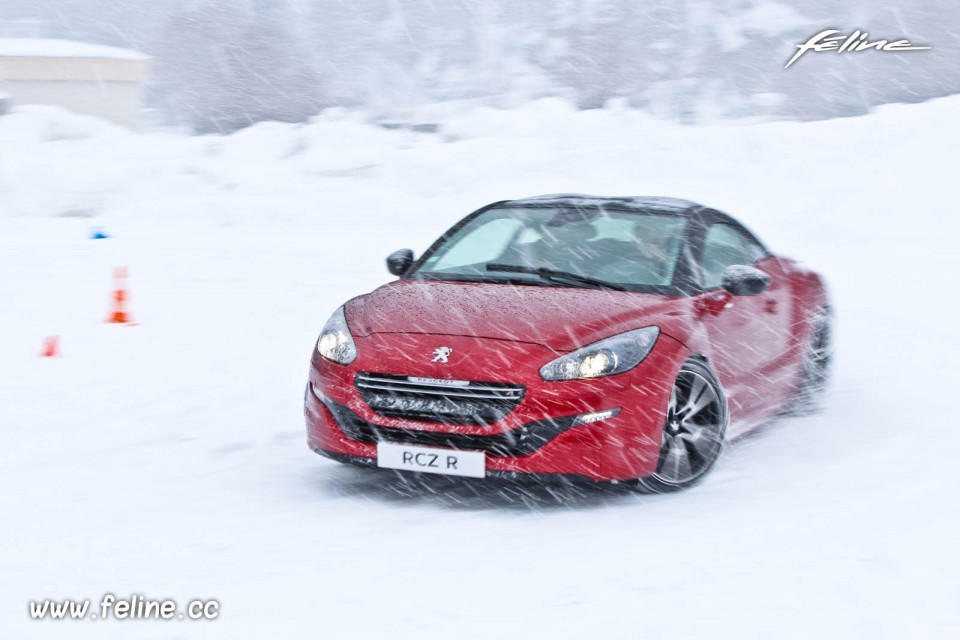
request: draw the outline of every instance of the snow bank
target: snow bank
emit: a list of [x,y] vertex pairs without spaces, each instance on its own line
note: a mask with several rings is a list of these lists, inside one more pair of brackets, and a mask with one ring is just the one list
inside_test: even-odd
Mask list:
[[[956,498],[960,436],[948,408],[957,357],[955,291],[960,98],[950,98],[845,120],[695,128],[667,124],[619,107],[578,113],[560,101],[542,101],[514,111],[470,110],[440,118],[438,134],[387,130],[334,111],[305,126],[263,124],[227,137],[187,137],[167,132],[136,134],[50,109],[22,109],[0,119],[0,481],[3,630],[11,637],[252,639],[322,634],[334,637],[489,637],[492,629],[515,638],[955,638],[960,629]],[[337,466],[306,451],[300,407],[308,357],[322,323],[341,302],[389,279],[382,262],[388,251],[408,245],[418,251],[469,210],[497,199],[560,192],[667,195],[703,201],[739,216],[776,250],[798,256],[827,275],[838,320],[837,370],[825,414],[781,421],[730,447],[710,479],[689,493],[652,498],[585,488],[563,492],[431,483],[421,487]],[[30,598],[99,598],[103,595],[221,599],[217,622],[32,622],[26,612]],[[134,327],[105,326],[112,266],[129,265]],[[63,358],[35,357],[47,335],[61,335]],[[92,225],[104,225],[111,240],[88,240]]]

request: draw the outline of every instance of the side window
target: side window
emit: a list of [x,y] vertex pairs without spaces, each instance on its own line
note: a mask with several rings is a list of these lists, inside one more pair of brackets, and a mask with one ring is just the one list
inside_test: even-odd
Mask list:
[[714,288],[721,285],[724,270],[731,265],[750,265],[763,256],[765,252],[763,248],[731,225],[718,223],[710,227],[706,235],[701,260],[702,280],[705,288]]

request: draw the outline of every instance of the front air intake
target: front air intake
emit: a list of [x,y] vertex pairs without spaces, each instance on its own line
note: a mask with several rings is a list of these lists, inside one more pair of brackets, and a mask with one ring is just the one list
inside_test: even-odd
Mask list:
[[359,394],[371,409],[380,415],[387,417],[447,424],[470,425],[487,425],[498,421],[511,412],[521,402],[526,389],[521,385],[502,383],[432,379],[374,373],[358,373],[355,377],[355,385]]

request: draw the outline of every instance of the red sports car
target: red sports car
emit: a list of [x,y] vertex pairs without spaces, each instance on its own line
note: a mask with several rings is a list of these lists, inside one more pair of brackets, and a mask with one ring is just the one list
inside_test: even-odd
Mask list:
[[399,279],[347,302],[325,323],[312,358],[305,404],[309,448],[337,461],[416,472],[478,477],[578,476],[600,481],[626,481],[642,491],[663,492],[688,487],[704,477],[718,459],[725,441],[795,406],[813,407],[826,385],[831,357],[831,310],[822,277],[789,259],[773,255],[757,237],[727,214],[692,202],[670,198],[557,195],[497,202],[472,213],[438,239],[419,260],[406,248],[390,255],[387,269]]

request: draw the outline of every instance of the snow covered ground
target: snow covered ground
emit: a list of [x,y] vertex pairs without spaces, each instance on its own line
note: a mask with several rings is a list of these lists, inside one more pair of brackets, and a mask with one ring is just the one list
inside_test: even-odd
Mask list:
[[[955,638],[960,636],[959,433],[956,423],[957,216],[960,98],[917,105],[887,107],[870,116],[834,121],[692,128],[665,124],[624,109],[575,112],[560,101],[543,101],[515,111],[476,110],[447,116],[438,134],[387,131],[345,114],[329,113],[308,126],[263,124],[224,138],[132,133],[52,110],[31,107],[0,120],[0,638],[625,638]],[[731,445],[713,475],[692,491],[658,498],[581,487],[557,494],[505,485],[428,483],[413,485],[332,463],[306,450],[301,408],[308,357],[321,324],[342,301],[388,280],[382,257],[405,245],[419,250],[462,215],[492,200],[561,191],[617,195],[661,194],[703,201],[739,216],[776,250],[802,259],[828,276],[838,312],[837,375],[824,414],[779,421]],[[28,600],[100,598],[105,593],[175,599],[218,598],[222,612],[217,621],[30,621]],[[134,327],[106,325],[112,267],[129,265]],[[44,360],[36,356],[46,335],[60,335],[63,357]],[[93,225],[103,225],[113,239],[88,240]]]

